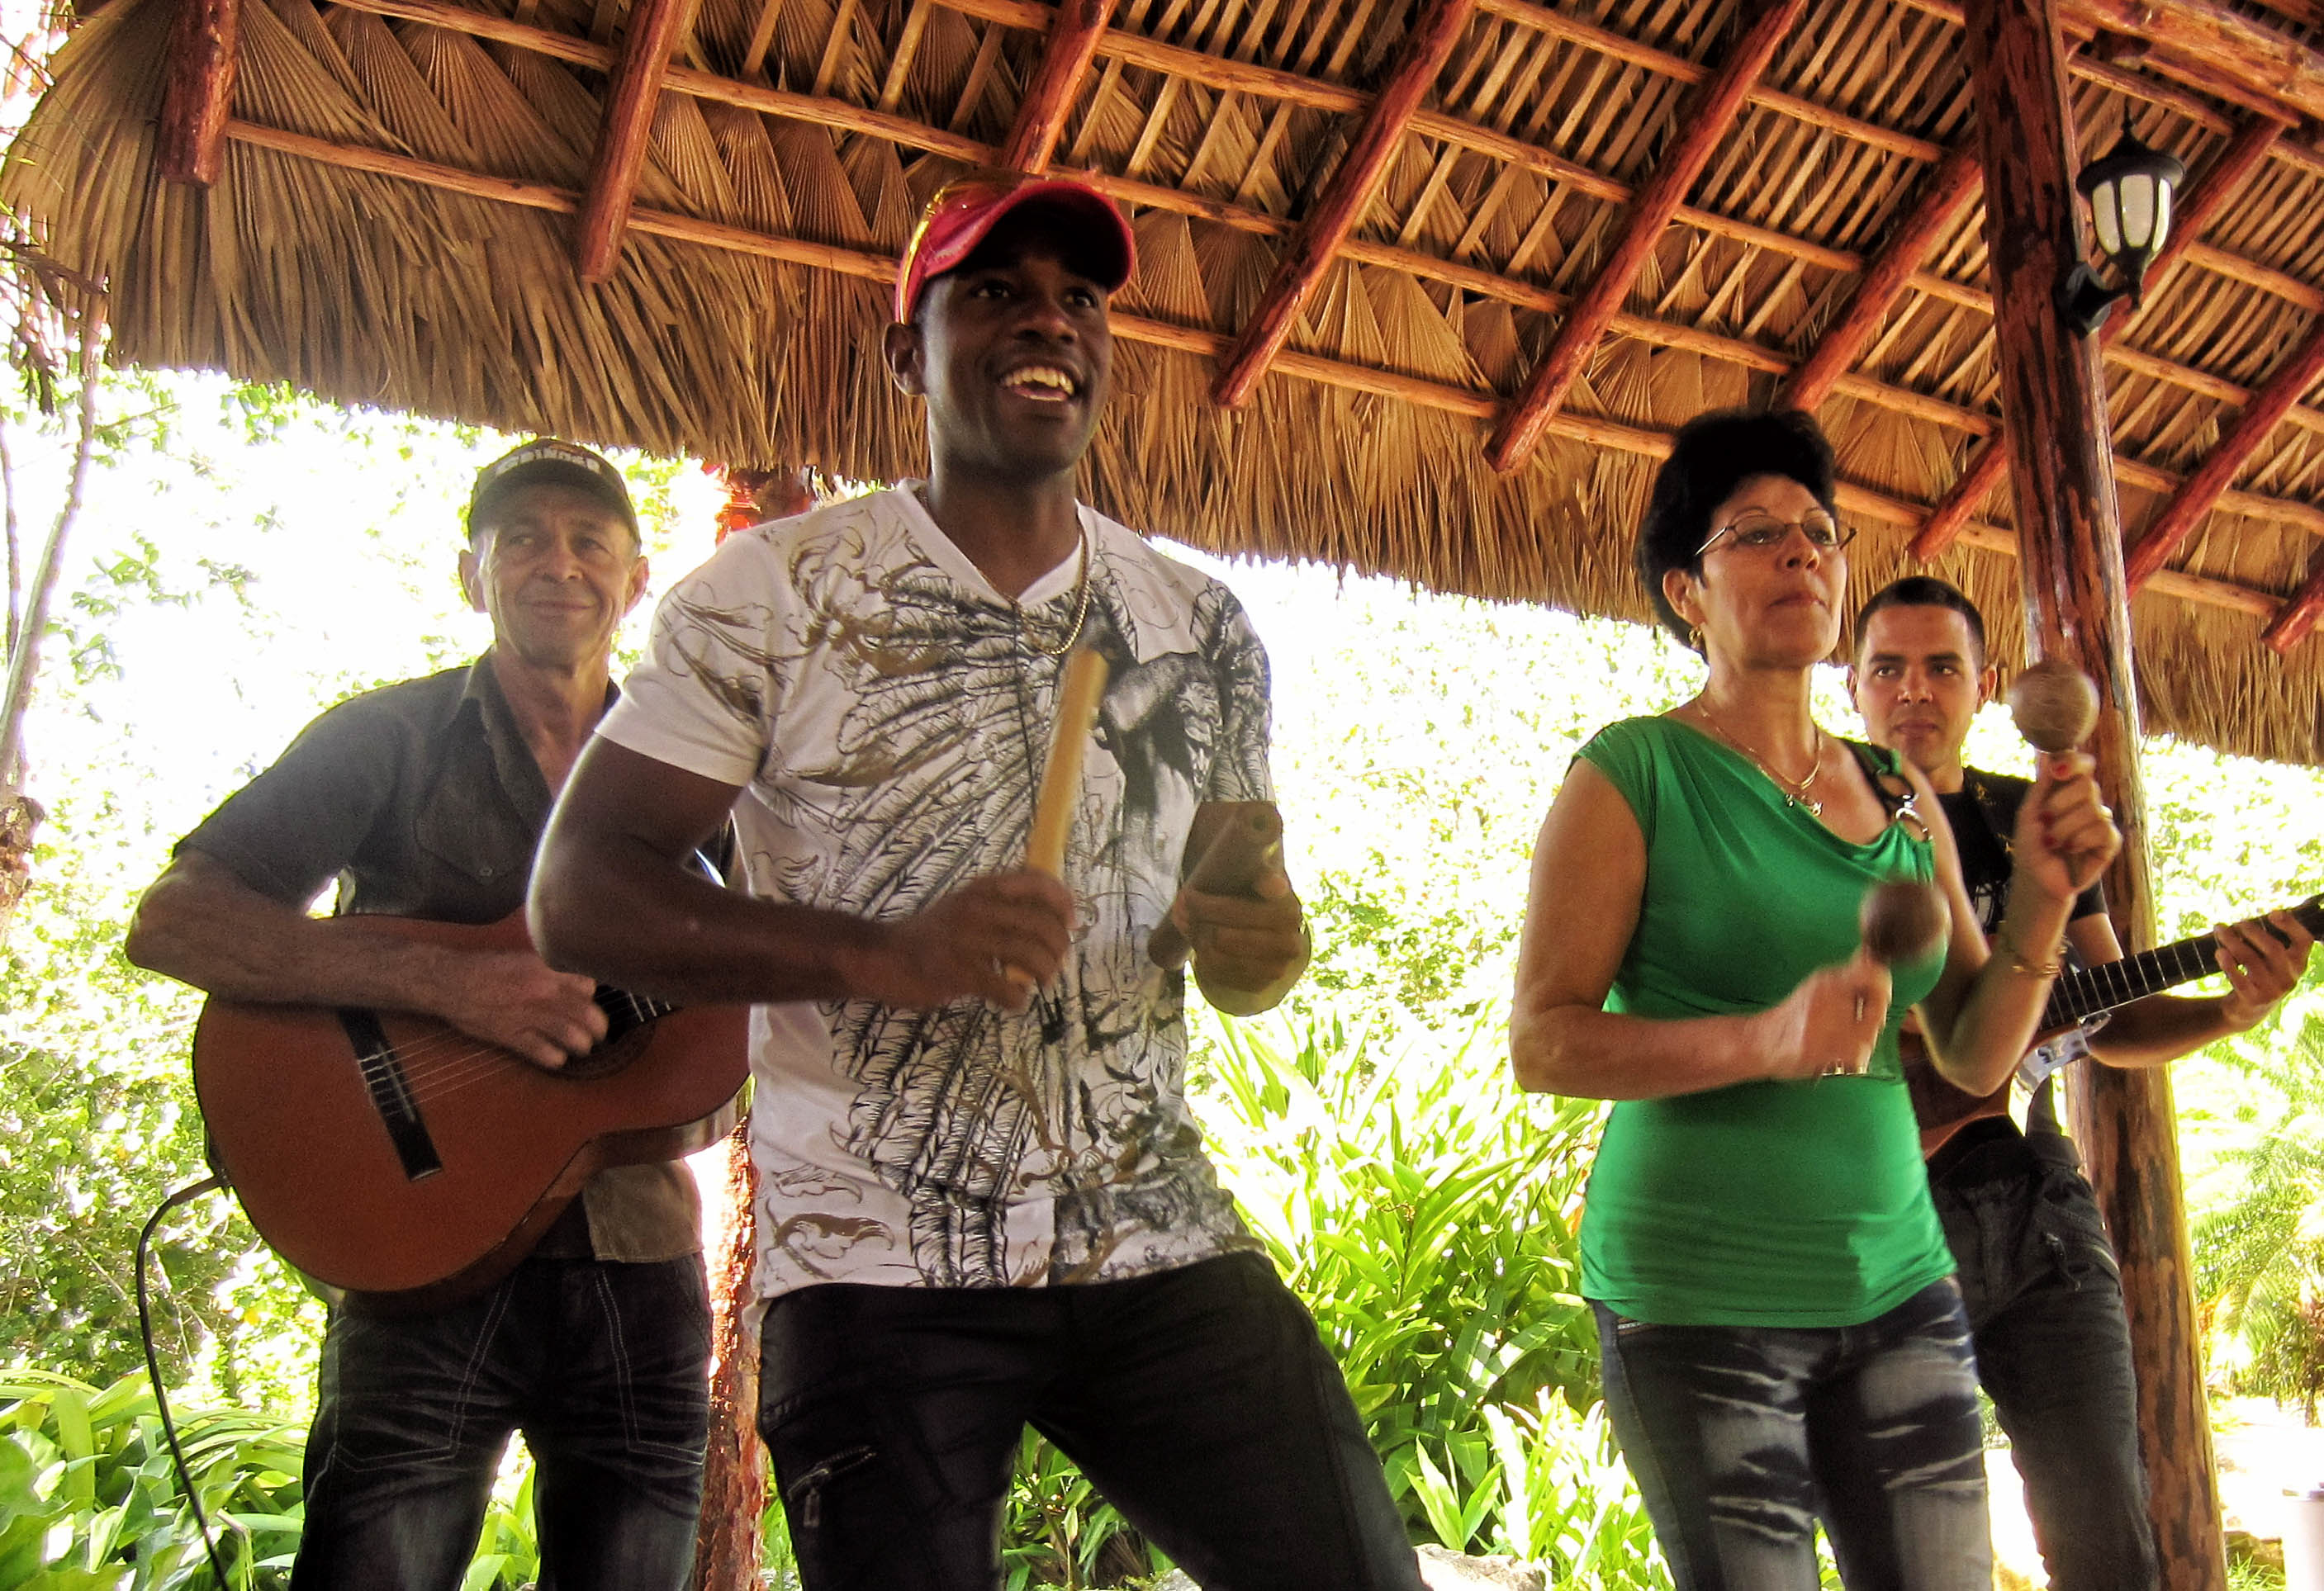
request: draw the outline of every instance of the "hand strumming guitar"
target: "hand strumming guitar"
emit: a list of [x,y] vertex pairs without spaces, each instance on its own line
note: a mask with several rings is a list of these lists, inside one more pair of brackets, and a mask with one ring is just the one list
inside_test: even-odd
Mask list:
[[584,1055],[604,1038],[608,1027],[604,1012],[595,1003],[595,982],[588,978],[556,971],[530,952],[455,952],[447,981],[433,1013],[467,1035],[518,1054],[545,1070],[560,1070],[569,1059]]

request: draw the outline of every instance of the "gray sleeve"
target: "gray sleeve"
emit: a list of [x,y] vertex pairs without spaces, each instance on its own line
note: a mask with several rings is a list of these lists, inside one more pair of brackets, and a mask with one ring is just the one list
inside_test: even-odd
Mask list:
[[272,765],[232,796],[178,844],[173,853],[194,850],[217,860],[251,888],[292,906],[308,905],[354,859],[383,814],[395,808],[399,780],[410,776],[412,726],[359,697],[327,712],[309,725]]

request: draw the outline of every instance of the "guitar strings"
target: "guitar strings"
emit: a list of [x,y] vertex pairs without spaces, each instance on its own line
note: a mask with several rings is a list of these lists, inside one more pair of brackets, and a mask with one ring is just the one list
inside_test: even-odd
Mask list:
[[[557,1069],[540,1068],[522,1056],[452,1028],[404,1045],[390,1044],[385,1050],[355,1057],[361,1065],[383,1060],[400,1064],[407,1073],[403,1090],[415,1105],[444,1098],[487,1079],[506,1064],[531,1067],[553,1077],[559,1074]],[[678,1007],[617,990],[604,990],[596,998],[601,1009],[612,1005],[625,1008],[630,1020],[620,1035],[612,1034],[590,1053]]]

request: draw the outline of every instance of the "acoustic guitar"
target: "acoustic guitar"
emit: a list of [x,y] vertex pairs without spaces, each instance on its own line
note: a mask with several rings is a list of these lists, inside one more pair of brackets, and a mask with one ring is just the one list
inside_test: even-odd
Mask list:
[[[2057,979],[2037,1025],[2036,1048],[2080,1027],[2092,1017],[2218,971],[2215,937],[2208,933],[2094,967],[2067,973]],[[1956,1087],[1938,1073],[1917,1036],[1909,1032],[1900,1035],[1904,1072],[1920,1127],[1923,1158],[1932,1155],[1972,1120],[2006,1115],[2010,1087],[2018,1075],[1981,1099]],[[2324,938],[2324,893],[2290,908],[2292,915],[2312,933]]]
[[[604,1167],[677,1158],[711,1144],[731,1128],[747,1068],[748,1006],[672,1007],[601,986],[595,996],[609,1028],[599,1047],[553,1072],[426,1016],[384,1010],[311,1008],[211,998],[203,1008],[194,1038],[193,1079],[214,1161],[260,1234],[288,1264],[329,1286],[368,1294],[367,1308],[436,1308],[492,1285],[524,1257],[593,1174]],[[483,927],[379,916],[370,923],[413,940],[485,952],[530,949],[521,913]]]

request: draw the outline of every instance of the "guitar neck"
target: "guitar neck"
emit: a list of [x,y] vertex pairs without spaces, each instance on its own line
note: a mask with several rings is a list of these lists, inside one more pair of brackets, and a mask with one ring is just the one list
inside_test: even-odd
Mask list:
[[[2205,933],[2067,975],[2058,980],[2041,1018],[2040,1030],[2044,1033],[2076,1025],[2089,1017],[2218,971],[2213,935]],[[2293,915],[2313,933],[2324,933],[2324,896],[2317,896],[2292,909]]]
[[609,985],[600,984],[593,997],[595,1003],[606,1014],[608,1025],[606,1043],[617,1038],[628,1032],[669,1015],[678,1009],[676,1006],[642,998]]

